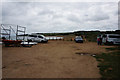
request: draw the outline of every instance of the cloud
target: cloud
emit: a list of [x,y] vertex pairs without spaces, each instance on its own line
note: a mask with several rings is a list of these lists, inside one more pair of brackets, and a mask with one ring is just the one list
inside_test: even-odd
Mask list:
[[117,24],[118,18],[118,14],[116,14],[118,9],[117,8],[117,3],[111,2],[104,2],[100,3],[90,2],[91,3],[85,2],[74,2],[76,3],[70,2],[31,2],[3,2],[2,9],[2,22],[5,24],[15,24],[22,25],[27,27],[27,33],[36,32],[65,32],[77,30],[97,30],[95,29],[102,30],[116,30],[118,25]]

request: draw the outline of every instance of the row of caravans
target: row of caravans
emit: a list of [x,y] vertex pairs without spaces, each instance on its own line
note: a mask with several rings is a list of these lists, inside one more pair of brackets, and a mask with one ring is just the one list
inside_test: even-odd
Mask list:
[[[102,35],[101,36],[103,45],[104,44],[120,44],[120,34],[104,34]],[[31,34],[29,35],[28,35],[26,40],[28,41],[37,42],[48,42],[48,41],[44,35],[38,34]]]
[[102,43],[105,44],[120,44],[120,34],[104,34],[102,35],[99,36],[102,38]]

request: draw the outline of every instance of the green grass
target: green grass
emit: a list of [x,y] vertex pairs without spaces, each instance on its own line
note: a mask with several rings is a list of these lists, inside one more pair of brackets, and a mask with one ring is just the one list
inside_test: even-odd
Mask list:
[[105,48],[108,50],[120,50],[120,47],[118,46],[110,48]]
[[119,47],[111,48],[107,48],[107,50],[117,50],[119,51],[115,51],[111,53],[104,53],[96,55],[95,58],[98,60],[96,61],[100,61],[99,62],[98,66],[100,70],[100,74],[102,75],[102,79],[115,79],[113,80],[120,78],[120,45]]

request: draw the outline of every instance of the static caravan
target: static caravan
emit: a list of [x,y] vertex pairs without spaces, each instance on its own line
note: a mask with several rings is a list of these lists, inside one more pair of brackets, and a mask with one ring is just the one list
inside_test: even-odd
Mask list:
[[120,34],[106,34],[102,35],[102,43],[107,44],[120,44]]

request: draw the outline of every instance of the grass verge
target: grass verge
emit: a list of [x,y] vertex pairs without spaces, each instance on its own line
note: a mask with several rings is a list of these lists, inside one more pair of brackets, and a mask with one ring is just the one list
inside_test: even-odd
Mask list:
[[113,79],[111,80],[115,79],[113,80],[118,79],[120,78],[120,46],[118,46],[114,48],[105,48],[108,50],[116,50],[110,53],[107,53],[97,54],[95,57],[98,62],[99,60],[99,62],[98,66],[100,70],[100,74],[102,75],[102,78],[100,78],[105,80],[105,79],[109,80],[107,79]]

